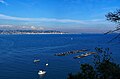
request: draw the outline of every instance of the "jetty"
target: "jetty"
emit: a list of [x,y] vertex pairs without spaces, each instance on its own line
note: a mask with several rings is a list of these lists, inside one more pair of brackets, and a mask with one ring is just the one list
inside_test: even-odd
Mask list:
[[83,49],[79,50],[75,50],[66,52],[60,53],[53,54],[56,56],[64,56],[72,54],[80,53],[81,52],[85,52],[89,50],[86,49]]
[[88,56],[94,54],[96,54],[96,52],[90,52],[83,54],[73,57],[74,59],[79,58],[87,57]]

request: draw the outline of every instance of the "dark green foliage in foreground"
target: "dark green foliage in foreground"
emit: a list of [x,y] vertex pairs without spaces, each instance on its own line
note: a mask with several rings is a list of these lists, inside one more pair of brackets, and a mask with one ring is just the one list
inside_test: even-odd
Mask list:
[[110,54],[109,49],[96,48],[96,52],[98,53],[94,56],[94,65],[86,64],[81,64],[80,68],[81,70],[80,72],[76,74],[71,74],[73,73],[68,74],[68,78],[66,79],[120,79],[120,68],[119,64],[117,64],[113,62],[112,63],[111,52]]

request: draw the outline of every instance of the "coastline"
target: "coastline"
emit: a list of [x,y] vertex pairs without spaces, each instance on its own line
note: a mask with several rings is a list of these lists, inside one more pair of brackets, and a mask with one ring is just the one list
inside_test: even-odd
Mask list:
[[[0,35],[55,35],[53,34],[58,35],[56,34],[62,35],[66,35],[64,34],[68,35],[71,34],[69,35],[76,34],[82,35],[86,35],[90,34],[88,35],[99,34],[105,34],[103,33],[9,33],[11,34],[3,33],[4,34],[1,33]],[[116,34],[118,33],[113,33]]]
[[17,33],[7,34],[3,33],[5,34],[0,34],[1,35],[50,35],[57,34],[62,35],[65,34],[63,35],[68,34],[82,34],[80,33]]

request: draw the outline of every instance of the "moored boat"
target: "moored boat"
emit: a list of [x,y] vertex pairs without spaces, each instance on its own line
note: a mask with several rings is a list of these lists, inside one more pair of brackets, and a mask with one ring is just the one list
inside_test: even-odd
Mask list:
[[47,71],[41,70],[37,73],[40,75],[43,75],[47,73],[45,72]]

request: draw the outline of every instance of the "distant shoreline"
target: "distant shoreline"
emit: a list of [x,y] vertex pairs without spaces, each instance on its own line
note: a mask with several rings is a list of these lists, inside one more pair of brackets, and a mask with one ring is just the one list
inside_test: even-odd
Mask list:
[[[78,35],[76,34],[81,35],[88,35],[101,34],[99,35],[103,34],[104,36],[104,33],[83,33],[85,34],[79,33],[21,33],[23,34],[19,33],[14,33],[12,34],[0,34],[1,35],[58,35],[56,34],[61,35],[70,35],[74,34]],[[111,33],[114,34],[119,34],[117,33]],[[110,33],[109,35],[111,35]]]
[[82,34],[80,33],[26,33],[18,34],[20,33],[16,34],[18,33],[14,34],[16,33],[12,34],[0,34],[1,35],[58,35],[56,34],[62,35],[64,35],[67,34],[65,35],[70,34]]
[[[49,34],[47,35],[53,34],[51,35],[56,34],[62,35],[65,34],[76,34],[85,35],[90,34],[88,35],[97,34],[105,34],[103,33],[15,33],[9,34],[3,33],[5,34],[0,34],[1,35],[45,35]],[[114,34],[119,34],[117,33],[111,33]]]
[[0,34],[1,35],[39,35],[42,34],[40,35],[44,34],[42,35],[47,34],[69,34],[67,33],[21,33],[23,34],[19,33],[15,33],[11,34]]
[[15,34],[66,34],[68,32],[64,32],[53,30],[0,30],[0,34],[4,34],[8,35]]

